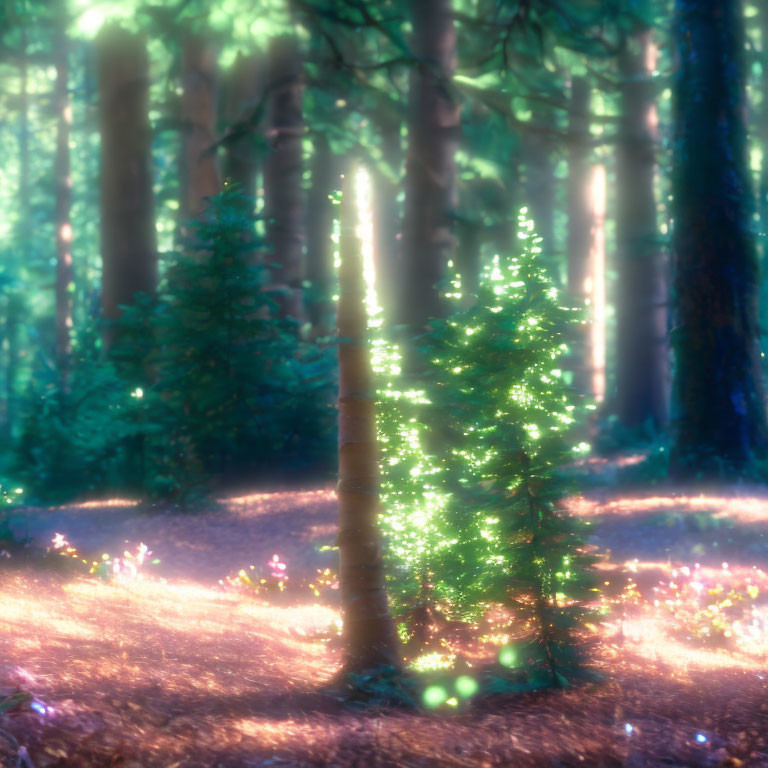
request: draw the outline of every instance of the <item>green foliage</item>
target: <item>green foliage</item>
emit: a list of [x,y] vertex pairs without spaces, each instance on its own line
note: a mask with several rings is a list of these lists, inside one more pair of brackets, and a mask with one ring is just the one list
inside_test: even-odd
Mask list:
[[112,361],[103,359],[99,352],[99,324],[92,319],[78,333],[73,346],[72,374],[66,385],[42,357],[38,362],[33,379],[24,397],[20,437],[17,445],[15,470],[34,498],[56,501],[102,490],[127,487],[128,466],[133,464],[132,440],[143,426],[137,417],[138,405],[130,390],[120,378]]
[[301,340],[296,323],[277,317],[273,297],[267,286],[268,270],[257,250],[252,219],[243,216],[240,193],[230,190],[213,199],[205,216],[193,224],[193,240],[188,251],[173,257],[156,300],[139,296],[133,306],[126,307],[116,330],[116,341],[107,357],[99,351],[99,323],[92,322],[77,339],[72,375],[66,388],[51,371],[46,378],[43,366],[30,392],[19,447],[19,468],[33,493],[45,499],[60,499],[90,491],[125,490],[187,502],[214,484],[250,479],[268,470],[325,471],[333,437],[333,357],[328,350]]
[[438,569],[437,559],[444,548],[454,552],[458,542],[450,536],[445,526],[444,512],[448,497],[440,491],[437,462],[427,451],[422,431],[421,416],[430,403],[423,390],[402,388],[399,348],[380,339],[374,343],[373,364],[379,379],[377,413],[377,424],[380,448],[382,506],[386,511],[381,520],[382,532],[390,554],[390,575],[389,594],[398,615],[418,633],[424,629],[417,629],[435,601],[426,593],[431,592],[430,576]]
[[[391,415],[385,388],[381,398],[385,519],[395,603],[402,616],[405,599],[418,589],[420,600],[455,619],[477,619],[491,604],[505,606],[512,618],[509,632],[517,637],[516,653],[530,684],[562,684],[563,674],[578,668],[579,629],[585,616],[584,603],[591,596],[590,559],[584,552],[582,530],[564,511],[561,501],[569,490],[560,470],[590,447],[571,436],[579,414],[559,369],[566,347],[562,340],[568,326],[578,315],[560,305],[559,294],[537,263],[538,245],[530,222],[521,217],[518,254],[505,259],[495,258],[482,275],[476,303],[436,322],[426,340],[429,359],[427,397],[421,397],[418,415],[411,415],[415,397],[399,397],[406,405],[399,422]],[[459,279],[450,297],[461,299]]]
[[277,316],[273,293],[267,289],[268,269],[257,256],[252,220],[242,214],[241,195],[230,189],[212,200],[206,216],[194,223],[194,250],[176,257],[169,267],[157,314],[156,330],[158,346],[155,389],[161,393],[166,418],[177,427],[170,431],[172,443],[187,460],[194,458],[207,472],[228,480],[251,474],[258,466],[286,464],[307,469],[329,456],[334,419],[332,394],[333,358],[329,350],[300,340],[297,324]]
[[13,510],[21,498],[22,488],[12,488],[3,483],[0,487],[0,562],[3,558],[11,556],[7,549],[16,548],[21,542],[18,541],[17,536],[12,527],[13,519]]

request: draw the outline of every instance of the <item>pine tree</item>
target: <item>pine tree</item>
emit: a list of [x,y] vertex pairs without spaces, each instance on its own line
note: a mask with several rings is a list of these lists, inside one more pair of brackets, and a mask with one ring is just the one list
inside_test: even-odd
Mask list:
[[[460,126],[459,106],[450,90],[450,80],[455,69],[455,45],[456,37],[451,0],[425,0],[410,5],[413,28],[413,51],[420,63],[410,72],[408,132],[403,233],[402,282],[399,287],[398,322],[406,326],[410,335],[423,333],[429,318],[441,315],[438,284],[445,275],[447,261],[451,259],[455,246],[452,230],[451,215],[456,206],[456,181],[455,158]],[[409,351],[405,349],[406,366],[410,369]]]
[[304,221],[305,211],[305,196],[302,188],[303,156],[302,138],[304,131],[303,114],[303,64],[298,40],[292,36],[283,36],[271,40],[268,53],[268,96],[267,135],[270,146],[264,161],[263,180],[264,185],[267,246],[270,251],[268,258],[273,267],[273,281],[281,311],[284,315],[302,323],[305,316],[303,289],[304,271],[303,254],[305,243]]
[[[207,213],[192,222],[191,250],[178,254],[170,266],[161,296],[156,330],[163,342],[154,359],[158,379],[154,387],[161,395],[168,426],[166,434],[182,463],[178,468],[184,474],[184,453],[192,454],[206,472],[217,479],[238,480],[253,473],[260,464],[275,467],[281,461],[288,465],[313,466],[327,449],[332,411],[330,398],[331,356],[322,348],[299,341],[294,324],[279,317],[276,297],[267,288],[267,266],[255,263],[251,255],[258,244],[251,216],[244,216],[241,192],[229,189],[210,199]],[[173,472],[166,481],[173,484]]]
[[675,40],[681,66],[676,80],[673,259],[674,263],[674,329],[671,336],[676,362],[673,389],[673,445],[670,458],[670,472],[679,478],[734,478],[755,474],[755,460],[765,457],[768,446],[768,428],[760,362],[758,311],[758,262],[750,221],[754,201],[747,164],[743,5],[737,0],[715,0],[704,4],[688,0],[676,0]]
[[[382,522],[386,536],[391,592],[399,620],[405,622],[416,640],[428,640],[422,624],[438,616],[459,621],[478,620],[492,604],[504,604],[512,618],[512,631],[519,637],[519,661],[526,674],[525,686],[560,685],[580,664],[582,621],[592,585],[580,524],[567,515],[561,502],[569,490],[561,470],[590,447],[583,443],[575,445],[570,433],[584,407],[573,403],[560,366],[567,349],[563,338],[579,314],[561,306],[557,290],[538,264],[539,248],[530,222],[521,216],[518,255],[504,259],[497,257],[482,275],[475,304],[438,321],[428,337],[429,368],[424,391],[398,392],[399,367],[396,351],[379,344],[382,464],[385,511]],[[460,280],[446,296],[460,302]]]
[[[584,303],[588,297],[587,283],[589,275],[589,262],[592,220],[589,192],[589,167],[590,83],[586,76],[573,76],[571,83],[571,116],[569,128],[568,183],[567,195],[568,215],[568,236],[567,241],[568,263],[568,290],[572,298],[580,303]],[[572,369],[574,385],[579,392],[584,394],[590,391],[591,348],[587,325],[573,326],[571,342],[572,356],[568,367]]]
[[183,39],[181,62],[182,95],[181,106],[182,148],[180,162],[182,232],[184,232],[189,220],[199,215],[207,207],[209,198],[219,193],[222,185],[215,144],[218,103],[218,73],[216,52],[204,35],[188,31]]
[[647,61],[653,44],[650,28],[638,24],[624,42],[620,55],[622,118],[619,144],[616,155],[617,238],[619,251],[617,263],[616,338],[616,413],[623,427],[638,432],[663,429],[667,421],[668,367],[666,280],[663,253],[658,239],[655,176],[656,130],[653,122],[655,85]]
[[[122,306],[131,304],[138,293],[154,293],[157,279],[157,254],[155,217],[151,167],[151,134],[148,112],[148,94],[149,82],[146,46],[143,40],[116,26],[110,26],[101,31],[98,41],[99,69],[99,100],[101,128],[101,232],[103,268],[102,273],[102,310],[105,320],[112,324],[119,319]],[[105,340],[108,347],[115,336],[111,325],[106,327]]]
[[67,381],[71,348],[70,336],[73,324],[73,293],[72,228],[70,219],[71,199],[70,126],[72,119],[72,111],[69,98],[69,69],[68,64],[69,42],[66,35],[67,15],[65,3],[59,0],[55,9],[55,29],[53,39],[53,50],[56,72],[55,94],[57,121],[56,155],[54,165],[55,186],[56,274],[56,361],[63,383]]
[[[563,685],[565,674],[578,669],[580,652],[579,629],[590,593],[589,557],[585,554],[579,524],[568,516],[561,502],[569,487],[560,474],[565,466],[590,447],[582,442],[574,446],[568,435],[582,408],[573,403],[560,366],[567,350],[563,336],[578,314],[562,306],[558,291],[539,265],[540,241],[533,233],[533,223],[521,215],[518,236],[521,247],[518,254],[505,259],[496,256],[482,275],[476,304],[438,323],[432,336],[430,354],[439,373],[430,392],[434,405],[427,423],[442,431],[442,441],[453,447],[443,458],[443,485],[452,497],[447,509],[447,521],[465,539],[458,569],[454,564],[454,577],[467,584],[467,574],[474,573],[483,587],[484,603],[499,603],[509,608],[523,643],[518,655],[531,685]],[[450,573],[452,553],[448,550],[443,573]]]

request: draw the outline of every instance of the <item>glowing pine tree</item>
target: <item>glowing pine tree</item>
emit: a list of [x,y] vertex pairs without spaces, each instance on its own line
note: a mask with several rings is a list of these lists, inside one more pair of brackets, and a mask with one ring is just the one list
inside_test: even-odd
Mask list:
[[420,650],[429,641],[429,626],[434,623],[435,613],[447,613],[441,604],[450,602],[450,595],[436,588],[438,566],[442,553],[458,546],[458,540],[452,537],[445,525],[444,513],[448,498],[440,489],[439,462],[425,449],[423,414],[432,405],[423,390],[401,388],[400,349],[380,336],[374,343],[374,369],[377,375],[377,422],[380,450],[382,505],[384,510],[381,523],[388,554],[389,595],[404,638],[408,640],[407,650]]
[[564,334],[579,315],[560,304],[557,290],[538,264],[539,242],[533,232],[533,222],[520,215],[519,254],[506,258],[495,257],[482,274],[476,303],[435,324],[430,343],[435,374],[429,395],[434,404],[427,415],[441,445],[452,446],[443,456],[442,490],[452,495],[444,517],[451,529],[462,532],[462,547],[446,561],[442,574],[454,574],[457,603],[472,603],[479,583],[487,601],[508,607],[521,640],[518,656],[531,684],[563,684],[564,674],[578,665],[579,628],[585,615],[584,603],[591,596],[590,558],[585,552],[579,525],[565,513],[562,500],[568,489],[559,472],[590,447],[584,443],[573,444],[570,434],[578,413],[559,366],[565,351]]

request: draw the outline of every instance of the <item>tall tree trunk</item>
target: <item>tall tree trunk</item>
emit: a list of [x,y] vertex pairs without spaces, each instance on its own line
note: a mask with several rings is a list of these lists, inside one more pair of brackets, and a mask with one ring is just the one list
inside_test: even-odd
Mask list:
[[397,307],[397,300],[402,284],[402,255],[401,220],[397,198],[403,160],[401,133],[402,119],[394,104],[385,104],[376,113],[376,123],[379,135],[383,161],[388,170],[380,170],[374,174],[374,248],[378,295],[387,317],[391,318]]
[[217,133],[217,64],[215,52],[203,36],[188,32],[183,41],[181,68],[182,89],[181,106],[182,144],[180,177],[181,181],[181,199],[182,233],[185,234],[185,223],[201,214],[207,206],[207,199],[219,193],[221,189],[221,180],[217,156],[214,146]]
[[622,105],[621,140],[617,148],[617,165],[616,169],[618,273],[616,304],[617,319],[616,340],[616,413],[621,423],[629,429],[638,430],[649,424],[658,429],[665,427],[667,416],[668,365],[666,294],[666,284],[663,254],[658,241],[657,212],[655,193],[655,165],[656,119],[653,84],[647,61],[652,51],[651,30],[644,30],[625,41],[619,60],[622,83],[621,89]]
[[397,320],[413,335],[423,332],[430,318],[441,316],[443,308],[436,285],[444,277],[447,263],[453,256],[455,244],[452,228],[452,215],[457,205],[455,156],[460,128],[459,106],[450,96],[450,81],[456,66],[456,33],[454,27],[451,0],[423,0],[412,4],[413,49],[419,63],[411,72],[409,102],[405,205],[403,228],[403,259],[402,282],[399,288],[400,304]]
[[676,0],[675,43],[679,68],[675,83],[674,257],[675,325],[672,337],[676,360],[674,384],[673,442],[669,472],[680,478],[741,476],[751,471],[754,457],[764,456],[768,435],[760,363],[758,311],[758,264],[750,223],[753,201],[747,163],[743,6],[738,0],[712,0],[706,4],[691,0]]
[[339,529],[338,537],[344,648],[344,672],[358,674],[386,666],[399,670],[401,666],[398,640],[386,595],[378,525],[379,499],[379,476],[374,387],[368,339],[361,243],[357,233],[357,219],[354,202],[354,167],[345,176],[341,210],[341,232],[338,315],[339,359],[339,481],[338,485]]
[[330,195],[340,188],[341,168],[340,158],[334,155],[325,135],[318,132],[313,135],[314,151],[311,164],[311,185],[308,196],[306,229],[307,233],[307,278],[310,284],[310,293],[306,296],[307,313],[316,336],[328,336],[333,330],[334,304],[332,299],[334,279],[332,236],[334,216],[334,206]]
[[56,283],[55,289],[56,301],[56,357],[58,369],[65,391],[68,385],[70,349],[70,334],[73,323],[72,314],[73,279],[72,244],[72,228],[70,218],[72,184],[71,180],[69,139],[72,115],[68,91],[68,56],[69,48],[66,33],[67,18],[61,6],[54,41],[54,53],[56,73],[55,100],[57,119],[57,136],[54,175],[55,179]]
[[[157,270],[157,255],[151,168],[151,133],[148,115],[148,61],[144,40],[112,25],[101,32],[98,41],[101,144],[101,230],[102,252],[102,314],[107,323],[112,324],[120,317],[120,306],[132,303],[135,295],[140,292],[152,294],[156,288]],[[114,339],[114,327],[110,325],[105,332],[105,346],[109,347]]]
[[[568,235],[567,240],[568,262],[568,291],[581,307],[589,297],[590,265],[589,261],[591,240],[592,220],[590,197],[589,134],[590,85],[587,78],[579,76],[572,79],[571,90],[567,199],[568,213]],[[591,390],[591,355],[589,325],[581,325],[576,328],[571,344],[571,368],[573,372],[573,386],[580,392],[588,394]]]
[[[19,71],[19,132],[18,137],[19,159],[19,172],[18,181],[19,203],[18,238],[23,249],[28,248],[31,236],[31,226],[29,116],[29,82],[26,27],[21,25],[21,44]],[[2,429],[6,441],[10,439],[13,429],[16,407],[16,384],[18,360],[18,343],[20,305],[12,288],[6,294],[4,327],[7,344],[3,385],[5,405]]]
[[272,40],[269,49],[269,80],[268,138],[271,146],[264,163],[264,185],[267,244],[271,251],[266,258],[275,265],[272,277],[273,287],[280,292],[279,303],[282,314],[300,321],[304,316],[302,282],[304,277],[303,256],[305,239],[304,232],[304,196],[302,188],[303,155],[302,144],[304,129],[302,112],[303,90],[303,67],[298,41],[292,37],[285,36]]
[[[258,127],[253,121],[255,111],[264,92],[265,64],[261,56],[255,55],[246,57],[239,53],[229,72],[225,88],[225,118],[232,136],[226,143],[224,158],[224,177],[227,182],[238,186],[241,192],[251,198],[255,198],[258,169],[258,150],[256,140]],[[248,204],[248,212],[252,214],[255,206]]]
[[22,33],[21,52],[19,68],[20,81],[19,100],[19,206],[20,210],[19,229],[22,239],[29,237],[31,231],[30,224],[30,150],[29,139],[30,135],[29,124],[29,84],[26,28],[22,27]]

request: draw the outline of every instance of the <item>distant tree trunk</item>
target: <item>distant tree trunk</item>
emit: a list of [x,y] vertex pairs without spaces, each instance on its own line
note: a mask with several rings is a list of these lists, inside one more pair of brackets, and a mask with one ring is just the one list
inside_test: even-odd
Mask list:
[[184,223],[200,215],[207,207],[207,199],[221,192],[221,179],[215,147],[217,131],[217,64],[215,51],[202,35],[188,33],[183,41],[181,68],[182,91],[181,104],[182,144],[180,177],[181,181],[181,200],[182,234],[185,230]]
[[72,245],[72,229],[70,217],[72,183],[71,179],[69,138],[72,115],[68,91],[68,56],[69,48],[66,33],[66,15],[61,13],[57,23],[54,41],[54,53],[56,73],[55,100],[57,119],[57,136],[54,175],[55,179],[56,283],[56,357],[58,369],[65,391],[68,385],[70,349],[70,334],[73,323],[72,314],[73,278]]
[[397,309],[397,298],[402,282],[402,257],[401,220],[397,198],[403,159],[401,135],[402,118],[391,103],[380,108],[376,115],[376,123],[379,135],[383,160],[392,175],[380,170],[374,173],[374,245],[378,295],[386,316],[390,321]]
[[[498,217],[498,223],[491,235],[491,241],[495,251],[501,254],[510,253],[514,243],[520,205],[518,196],[521,186],[517,168],[518,164],[515,154],[509,156],[508,175],[501,184],[497,185],[494,203]],[[549,243],[549,250],[553,250],[553,244]]]
[[283,315],[299,320],[304,319],[304,304],[302,296],[305,204],[302,186],[303,158],[302,144],[304,131],[302,111],[303,91],[303,69],[298,40],[286,36],[272,40],[269,49],[268,108],[268,137],[271,147],[265,158],[264,171],[264,184],[267,246],[272,249],[267,255],[268,261],[276,265],[272,275],[273,287],[281,292],[279,303]]
[[333,154],[326,136],[318,131],[313,136],[314,151],[311,164],[311,184],[308,197],[306,229],[307,239],[306,275],[310,285],[310,292],[306,298],[307,313],[316,336],[327,336],[333,332],[334,312],[334,303],[332,299],[334,279],[332,234],[335,208],[329,196],[340,188],[341,174],[340,158]]
[[[31,227],[29,117],[29,88],[27,42],[26,28],[22,25],[20,30],[21,34],[21,51],[19,67],[19,132],[18,137],[19,159],[19,171],[18,182],[19,204],[18,239],[23,249],[28,249],[31,236]],[[3,385],[5,405],[2,429],[6,441],[11,437],[16,408],[16,384],[18,360],[18,334],[20,309],[18,300],[12,288],[6,293],[4,328],[7,344]]]
[[[587,78],[579,76],[572,79],[571,90],[567,199],[568,211],[568,291],[581,307],[588,297],[590,270],[589,262],[592,224],[592,217],[590,200],[589,127],[590,85]],[[572,342],[571,361],[574,388],[585,394],[591,392],[591,358],[589,325],[577,326]]]
[[481,264],[481,253],[484,241],[483,234],[484,228],[482,222],[475,218],[469,220],[462,220],[457,228],[458,240],[459,245],[457,249],[456,260],[456,269],[460,276],[462,299],[462,306],[470,306],[475,300],[479,283]]
[[[238,186],[243,195],[255,198],[258,169],[258,148],[255,140],[259,126],[253,122],[255,111],[264,92],[265,70],[265,63],[261,56],[254,55],[247,57],[239,53],[229,72],[225,89],[225,116],[228,132],[232,133],[232,137],[226,142],[224,157],[224,177],[227,182]],[[255,206],[248,205],[248,212],[252,214]]]
[[758,269],[755,244],[749,227],[753,203],[747,160],[743,6],[738,0],[712,0],[706,4],[691,0],[676,0],[675,41],[679,68],[675,83],[674,256],[675,325],[672,338],[676,359],[674,384],[673,441],[669,470],[676,478],[736,477],[751,473],[754,458],[764,456],[768,435],[760,367],[758,310]]
[[[112,25],[101,32],[98,40],[101,143],[102,312],[107,323],[114,323],[120,317],[120,306],[130,304],[138,292],[153,293],[156,287],[157,271],[157,255],[151,168],[151,133],[148,115],[148,63],[145,43],[140,38]],[[105,332],[105,344],[108,348],[114,339],[114,327],[108,327]]]
[[646,62],[652,43],[651,33],[647,29],[626,40],[619,58],[622,102],[621,140],[617,148],[617,166],[616,170],[618,273],[616,304],[617,321],[616,338],[616,413],[621,423],[628,428],[638,430],[649,424],[658,430],[665,426],[667,418],[668,360],[665,268],[658,238],[655,190],[655,121],[654,87]]
[[380,538],[377,521],[379,509],[379,476],[374,387],[369,350],[361,245],[357,232],[354,199],[354,168],[345,176],[341,210],[341,232],[338,315],[339,359],[339,481],[338,485],[339,529],[338,537],[344,649],[344,672],[362,674],[386,666],[399,670],[401,666],[398,641],[385,590]]
[[402,281],[399,287],[400,305],[397,320],[413,335],[423,332],[430,318],[441,316],[443,308],[436,285],[444,277],[447,263],[453,256],[455,247],[451,217],[457,205],[455,158],[460,128],[459,106],[450,96],[450,81],[456,66],[456,33],[454,27],[451,0],[422,0],[412,4],[413,49],[419,63],[411,72],[408,123],[408,147],[406,159],[405,206],[403,226],[403,260]]
[[20,83],[19,96],[19,189],[20,231],[22,239],[28,238],[30,234],[30,162],[29,139],[30,134],[29,125],[29,88],[27,42],[26,30],[22,26],[22,46],[19,68]]
[[[556,185],[552,143],[550,138],[541,134],[531,133],[523,137],[525,169],[525,181],[524,188],[529,210],[528,214],[534,221],[536,234],[542,238],[542,262],[548,269],[553,270],[556,264],[553,254],[556,250],[554,217],[556,208],[555,192]],[[552,274],[558,285],[562,282],[559,274]],[[552,118],[548,115],[540,117],[541,121]]]

